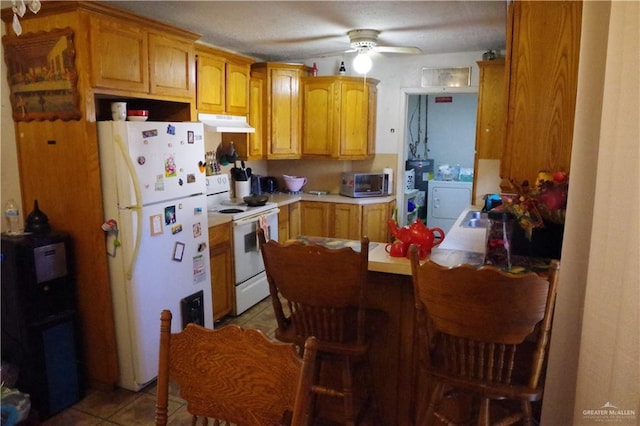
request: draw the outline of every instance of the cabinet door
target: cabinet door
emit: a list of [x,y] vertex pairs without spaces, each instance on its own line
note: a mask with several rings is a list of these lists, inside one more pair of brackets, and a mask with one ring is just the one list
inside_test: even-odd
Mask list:
[[181,97],[193,99],[195,95],[195,55],[193,43],[159,34],[149,33],[149,39],[150,93],[156,95]]
[[539,170],[558,170],[569,171],[573,134],[581,28],[582,2],[549,2],[517,1],[509,4],[510,10],[507,35],[507,72],[506,76],[507,98],[507,118],[501,168],[501,177],[521,182],[526,179],[533,183]]
[[352,239],[356,240],[360,239],[361,233],[361,206],[356,204],[344,204],[336,203],[331,205],[332,210],[331,221],[332,227],[331,232],[328,236],[337,238]]
[[299,70],[279,69],[270,69],[269,74],[269,98],[267,104],[271,106],[270,111],[270,130],[268,136],[268,149],[267,158],[272,159],[297,159],[300,154],[300,135],[301,123],[300,119],[299,76]]
[[336,101],[335,96],[335,83],[330,80],[313,78],[303,80],[303,116],[302,155],[305,157],[330,157],[333,151],[333,144],[337,139],[336,131],[337,127],[335,121],[339,121]]
[[278,218],[278,241],[281,243],[285,242],[290,239],[289,232],[289,206],[283,206],[279,209]]
[[368,154],[369,130],[369,112],[368,93],[367,86],[360,82],[343,82],[340,83],[340,129],[338,158],[343,159],[351,159],[366,158]]
[[263,78],[254,78],[252,77],[250,81],[249,112],[248,121],[255,130],[255,133],[248,134],[248,138],[249,142],[247,159],[262,159],[264,156],[264,146],[265,128],[263,110],[263,103],[264,99],[263,92],[265,83]]
[[502,154],[503,129],[505,121],[504,106],[504,87],[505,65],[504,60],[494,60],[477,62],[480,70],[479,79],[478,104],[476,130],[476,156],[480,159],[500,159]]
[[198,52],[197,56],[197,107],[200,112],[215,113],[222,114],[225,110],[226,89],[225,82],[225,62],[222,58],[203,52]]
[[367,154],[372,157],[375,153],[376,130],[377,106],[377,81],[375,82],[370,82],[368,88],[368,133]]
[[231,313],[233,306],[234,289],[233,264],[233,255],[231,241],[231,228],[229,224],[224,224],[209,228],[210,261],[213,310],[213,315],[214,321],[219,319]]
[[146,31],[129,23],[112,18],[107,19],[99,16],[90,16],[90,22],[91,76],[92,86],[113,89],[149,93],[148,35]]
[[391,216],[391,211],[394,203],[379,203],[377,204],[367,204],[362,206],[362,235],[369,237],[370,241],[375,242],[386,242],[389,240],[388,235],[389,234],[388,221]]
[[329,228],[331,207],[331,203],[315,202],[308,202],[302,201],[300,204],[301,235],[327,237],[332,235]]
[[296,202],[289,205],[289,234],[290,238],[295,238],[299,235],[301,235],[301,213],[300,202]]
[[246,115],[249,111],[249,96],[250,66],[247,64],[240,64],[229,61],[226,65],[226,113],[233,114]]

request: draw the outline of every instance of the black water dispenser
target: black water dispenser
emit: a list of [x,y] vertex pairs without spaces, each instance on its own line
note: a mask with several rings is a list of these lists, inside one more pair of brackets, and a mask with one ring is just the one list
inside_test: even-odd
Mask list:
[[32,407],[41,419],[49,417],[79,401],[82,395],[79,364],[80,354],[77,336],[77,322],[75,282],[72,270],[72,249],[70,236],[65,233],[47,232],[16,236],[2,235],[1,246],[1,281],[2,360],[17,367],[19,371],[18,379],[14,387],[25,393],[30,394]]

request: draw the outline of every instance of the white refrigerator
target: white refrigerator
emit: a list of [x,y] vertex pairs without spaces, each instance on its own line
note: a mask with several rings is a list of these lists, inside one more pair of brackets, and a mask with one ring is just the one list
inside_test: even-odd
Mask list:
[[172,331],[177,332],[188,322],[202,323],[205,327],[213,328],[212,300],[210,278],[205,177],[203,127],[202,123],[184,122],[175,123],[157,122],[106,121],[97,123],[103,196],[106,241],[115,323],[120,376],[119,386],[136,392],[157,377],[160,322],[160,314],[163,309],[169,309],[173,312]]

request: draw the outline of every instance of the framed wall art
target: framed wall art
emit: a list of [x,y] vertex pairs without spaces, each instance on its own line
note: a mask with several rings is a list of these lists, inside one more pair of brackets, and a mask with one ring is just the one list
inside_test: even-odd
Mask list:
[[66,28],[42,32],[25,34],[18,37],[4,36],[3,41],[13,115],[14,121],[51,120],[60,119],[66,121],[80,118],[79,95],[77,88],[77,80],[78,76],[75,64],[75,49],[73,39],[74,34],[72,28]]
[[422,68],[422,76],[421,87],[430,87],[434,86],[439,87],[465,87],[470,85],[471,67],[458,67],[454,68]]

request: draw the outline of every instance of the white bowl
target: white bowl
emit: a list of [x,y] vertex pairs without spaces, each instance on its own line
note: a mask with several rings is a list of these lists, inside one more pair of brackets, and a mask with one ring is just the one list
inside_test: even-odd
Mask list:
[[130,121],[147,121],[148,117],[146,116],[127,116],[127,120]]
[[300,177],[284,176],[285,185],[289,191],[294,192],[300,191],[303,185],[307,184],[307,179],[304,177]]

